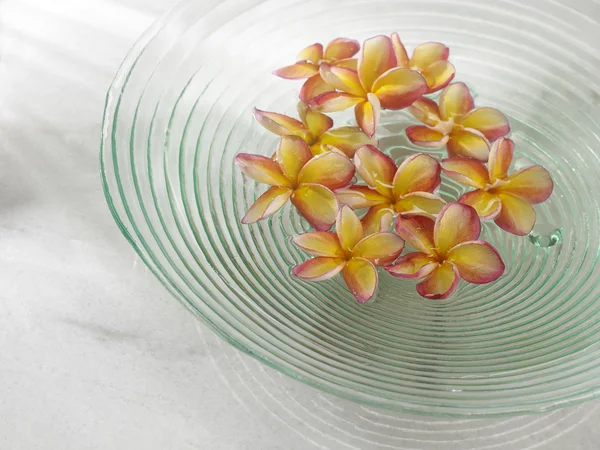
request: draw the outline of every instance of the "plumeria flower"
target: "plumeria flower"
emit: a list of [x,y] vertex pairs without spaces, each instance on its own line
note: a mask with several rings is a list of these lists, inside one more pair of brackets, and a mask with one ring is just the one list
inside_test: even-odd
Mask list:
[[445,45],[435,42],[429,42],[418,45],[414,50],[412,57],[409,58],[406,50],[397,33],[392,33],[391,39],[396,55],[398,67],[408,68],[417,71],[423,75],[428,85],[428,93],[432,93],[444,88],[451,82],[455,75],[455,67],[448,61],[449,53],[449,49]]
[[445,204],[444,200],[433,193],[440,183],[440,175],[441,169],[439,163],[432,157],[421,153],[408,157],[398,168],[391,158],[372,145],[367,145],[359,149],[354,156],[354,163],[359,174],[368,186],[351,186],[336,190],[338,199],[342,205],[348,205],[353,209],[370,208],[363,221],[366,231],[373,232],[381,229],[387,230],[396,214],[407,215],[425,215],[431,217],[440,212]]
[[316,43],[304,49],[298,54],[296,63],[279,69],[273,72],[277,76],[288,79],[307,79],[302,88],[300,94],[301,101],[307,102],[313,98],[325,92],[329,92],[335,89],[323,81],[319,73],[320,65],[324,63],[356,69],[357,65],[357,60],[352,58],[360,49],[359,41],[343,38],[338,38],[331,41],[324,49],[322,44]]
[[413,144],[421,147],[436,148],[446,145],[449,157],[460,156],[476,158],[484,162],[488,160],[489,152],[489,141],[494,141],[510,132],[510,128],[507,118],[497,109],[486,107],[474,109],[474,101],[466,85],[462,83],[453,83],[444,89],[440,95],[439,106],[432,99],[422,98],[416,101],[409,109],[412,114],[427,126],[411,126],[406,129],[406,134]]
[[516,235],[526,235],[531,231],[535,223],[536,215],[535,211],[531,205],[543,202],[551,195],[553,188],[553,182],[547,170],[538,165],[525,168],[509,176],[507,173],[513,157],[514,149],[514,142],[509,139],[502,138],[495,143],[492,148],[487,169],[480,161],[466,158],[452,158],[442,161],[442,168],[449,177],[461,183],[477,189],[464,195],[459,201],[474,208],[482,219],[487,220],[493,219],[500,228]]
[[348,126],[332,129],[333,120],[325,114],[307,109],[304,103],[300,102],[298,106],[298,110],[301,121],[282,114],[254,109],[254,116],[263,127],[275,134],[280,136],[293,135],[301,137],[310,147],[311,152],[316,155],[329,151],[331,147],[337,148],[349,157],[353,156],[356,150],[365,144],[372,143],[373,139],[369,137],[357,127]]
[[317,231],[329,230],[335,221],[339,205],[333,190],[348,185],[354,176],[355,170],[353,163],[341,153],[332,151],[313,157],[306,142],[298,136],[283,136],[273,159],[258,155],[238,154],[236,160],[244,174],[255,180],[272,186],[255,201],[241,221],[245,224],[254,223],[273,215],[290,199],[299,212]]
[[417,291],[421,296],[432,299],[445,299],[455,290],[460,278],[474,284],[482,284],[494,281],[504,273],[505,266],[499,254],[489,243],[479,240],[481,228],[477,212],[470,206],[458,203],[448,203],[437,217],[436,222],[421,216],[397,219],[395,232],[418,251],[403,256],[392,266],[386,267],[387,272],[396,277],[410,279],[426,278],[417,285]]
[[371,299],[375,294],[378,283],[378,277],[376,266],[388,264],[396,260],[403,250],[404,242],[399,236],[388,232],[366,235],[360,221],[356,215],[349,207],[345,206],[339,211],[336,222],[336,232],[316,232],[299,235],[293,239],[294,243],[308,253],[315,257],[293,268],[293,275],[306,280],[317,281],[329,279],[341,272],[348,287],[359,303],[363,303]]
[[380,109],[400,110],[409,106],[429,90],[426,81],[422,75],[415,71],[397,66],[397,60],[391,40],[386,36],[377,36],[365,41],[358,62],[358,69],[354,70],[350,68],[321,63],[320,73],[323,80],[341,92],[335,92],[323,93],[312,100],[311,105],[324,112],[331,112],[342,111],[354,105],[356,122],[366,134],[371,137],[375,134],[380,114]]

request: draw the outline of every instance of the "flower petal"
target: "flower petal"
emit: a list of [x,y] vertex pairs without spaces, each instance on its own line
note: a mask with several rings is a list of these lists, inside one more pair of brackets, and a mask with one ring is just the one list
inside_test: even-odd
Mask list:
[[309,102],[309,106],[315,107],[318,110],[324,112],[336,112],[343,111],[351,107],[364,102],[364,98],[355,96],[342,92],[327,92],[314,98]]
[[330,151],[326,153],[313,157],[300,171],[298,175],[298,183],[303,184],[317,184],[325,186],[331,189],[338,189],[349,185],[354,175],[355,171],[353,163],[347,157],[340,153]]
[[254,108],[253,112],[256,119],[263,127],[275,134],[282,136],[291,134],[306,138],[308,133],[302,122],[285,115],[272,112],[263,111],[256,108]]
[[299,97],[303,102],[308,103],[315,98],[322,94],[335,91],[334,87],[329,85],[323,81],[319,73],[306,80],[300,91]]
[[442,257],[453,247],[464,242],[476,240],[479,238],[481,230],[480,220],[474,208],[460,203],[453,202],[446,205],[437,217],[434,230],[434,240],[437,250]]
[[283,136],[280,141],[276,151],[275,158],[281,170],[288,180],[296,180],[300,171],[308,161],[313,157],[309,147],[303,139],[297,136]]
[[546,200],[551,194],[553,190],[553,182],[551,177],[547,170],[540,166],[533,166],[521,170],[515,173],[506,179],[507,183],[500,186],[494,190],[499,193],[508,193],[519,197],[525,200],[531,204],[537,204]]
[[352,256],[367,259],[376,265],[383,265],[393,261],[400,255],[404,247],[404,242],[401,237],[393,233],[387,232],[381,232],[367,236],[357,243],[352,252]]
[[391,40],[394,51],[396,58],[398,67],[408,68],[409,64],[409,58],[405,47],[401,41],[399,35],[394,32],[391,36]]
[[241,153],[236,156],[236,162],[244,174],[258,182],[276,186],[291,187],[291,182],[285,176],[277,162],[264,156],[242,153]]
[[500,212],[502,205],[498,196],[482,190],[476,190],[467,193],[460,198],[459,202],[473,207],[477,212],[481,220],[490,220],[496,218]]
[[347,206],[343,206],[338,213],[336,221],[336,232],[341,246],[343,250],[350,252],[364,236],[363,227],[360,220],[351,208]]
[[370,235],[376,233],[389,231],[395,217],[395,213],[388,204],[381,204],[370,208],[366,215],[363,217],[361,221],[365,235]]
[[405,217],[399,216],[396,221],[395,230],[400,237],[417,250],[428,255],[436,255],[434,240],[434,221],[426,217],[421,216]]
[[444,299],[451,295],[458,284],[459,278],[457,269],[451,263],[443,263],[436,268],[427,278],[416,286],[418,293],[425,298],[434,299]]
[[341,246],[336,233],[330,232],[309,232],[297,236],[293,238],[293,242],[304,251],[314,256],[337,257],[345,258],[345,254]]
[[365,97],[366,93],[361,84],[356,71],[342,66],[337,66],[324,63],[320,65],[320,73],[321,77],[325,82],[339,90],[355,96]]
[[350,158],[353,157],[357,149],[365,145],[374,143],[375,139],[369,137],[358,127],[352,127],[348,126],[329,130],[321,136],[319,143],[325,145],[330,145],[339,149]]
[[476,188],[485,188],[489,181],[487,169],[481,161],[472,158],[455,157],[442,160],[441,167],[445,174],[449,176],[452,179],[462,184]]
[[443,120],[447,120],[455,116],[462,116],[466,114],[474,108],[474,102],[467,86],[463,83],[453,83],[445,88],[440,95],[440,102],[439,106],[440,110],[440,115]]
[[388,198],[392,198],[392,187],[393,181],[397,168],[393,160],[375,147],[371,145],[365,145],[355,152],[354,163],[356,167],[356,171],[369,186]]
[[419,153],[404,160],[397,170],[393,180],[393,193],[394,197],[405,195],[412,192],[433,192],[440,184],[441,180],[440,176],[441,170],[440,164],[432,157],[423,153]]
[[307,127],[310,131],[313,137],[318,138],[323,134],[329,130],[333,125],[333,120],[328,116],[320,112],[311,110],[307,110],[304,117]]
[[514,151],[514,143],[511,139],[505,138],[499,138],[493,145],[490,151],[488,165],[488,169],[490,184],[500,179],[505,179],[513,157]]
[[439,108],[436,102],[432,100],[425,97],[421,97],[421,98],[417,100],[409,107],[408,106],[408,111],[416,118],[425,124],[432,127],[436,126],[440,120],[440,113]]
[[532,206],[525,200],[509,194],[499,194],[498,196],[502,204],[501,211],[495,219],[495,223],[501,228],[510,233],[521,236],[527,235],[532,230],[536,220],[536,213]]
[[477,159],[484,162],[487,162],[489,155],[489,144],[486,139],[475,130],[470,129],[453,131],[447,144],[447,149],[450,157],[459,156]]
[[471,283],[480,284],[488,283],[496,280],[505,272],[505,265],[496,249],[490,243],[483,241],[474,241],[470,242],[465,242],[451,249],[447,255],[447,261],[455,265],[461,278]]
[[415,67],[423,70],[436,62],[449,59],[449,49],[443,44],[436,42],[427,42],[417,46],[414,50],[413,54],[410,60],[411,67]]
[[410,106],[423,95],[427,93],[428,89],[425,78],[417,72],[406,68],[394,68],[384,73],[376,79],[372,87],[372,91],[379,99],[383,108],[393,110],[399,110]]
[[299,278],[310,281],[321,281],[329,279],[333,277],[343,270],[346,264],[345,260],[341,258],[317,257],[309,260],[293,268],[292,273]]
[[302,61],[307,60],[312,62],[316,64],[323,58],[323,46],[319,43],[315,43],[305,48],[298,53],[296,57],[296,61]]
[[369,92],[367,101],[360,103],[355,107],[355,118],[360,128],[367,136],[372,138],[374,136],[380,117],[380,104],[378,98]]
[[344,38],[336,38],[327,44],[324,55],[324,59],[329,60],[341,60],[353,57],[360,49],[360,45],[358,41],[350,39]]
[[363,45],[363,49],[359,58],[358,67],[358,73],[363,87],[369,92],[373,92],[371,88],[376,80],[385,72],[395,67],[397,62],[391,40],[386,36],[379,35],[366,40]]
[[325,231],[329,230],[335,221],[339,206],[334,193],[325,186],[304,184],[297,188],[292,194],[291,201],[297,209],[300,214],[318,231]]
[[439,61],[432,64],[422,71],[422,74],[426,80],[429,89],[428,93],[436,92],[446,87],[454,78],[456,71],[454,66],[449,61]]
[[353,258],[347,262],[342,272],[345,281],[348,287],[359,303],[363,303],[369,300],[374,296],[377,289],[378,281],[378,276],[376,268],[374,267],[372,263],[364,259],[357,258]]
[[476,129],[486,137],[490,141],[494,141],[510,132],[510,127],[507,119],[501,112],[494,108],[485,107],[476,109],[467,114],[461,121],[461,125],[467,128]]
[[288,188],[273,186],[260,196],[256,201],[249,209],[241,221],[244,224],[249,224],[257,222],[266,218],[274,214],[285,204],[292,194],[292,190]]
[[301,61],[294,64],[283,67],[273,71],[273,74],[279,77],[286,79],[301,79],[308,78],[318,73],[318,66],[310,62]]
[[353,209],[365,208],[378,205],[385,204],[389,206],[390,200],[386,197],[375,190],[367,186],[355,186],[357,185],[336,190],[335,193],[341,205],[346,205]]
[[440,148],[447,144],[449,140],[449,136],[443,134],[426,126],[414,125],[416,126],[410,126],[406,128],[406,135],[413,144],[420,147],[429,148]]
[[394,265],[385,267],[386,270],[393,276],[406,279],[418,279],[427,276],[437,268],[439,264],[435,259],[421,252],[413,252],[399,258]]
[[357,71],[358,67],[358,60],[354,58],[346,58],[348,59],[344,59],[333,62],[333,65],[341,67],[343,67]]
[[413,192],[404,196],[397,201],[394,206],[395,211],[400,214],[405,216],[416,215],[433,218],[441,212],[446,203],[442,198],[434,194],[427,192]]

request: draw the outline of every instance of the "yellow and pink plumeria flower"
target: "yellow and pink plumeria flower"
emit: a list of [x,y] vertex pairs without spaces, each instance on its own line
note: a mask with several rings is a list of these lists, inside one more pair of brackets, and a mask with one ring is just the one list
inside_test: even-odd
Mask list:
[[372,145],[367,145],[359,149],[354,156],[354,164],[359,175],[366,182],[367,186],[351,186],[336,190],[336,194],[341,204],[349,206],[353,209],[370,208],[363,220],[364,225],[367,232],[372,232],[389,229],[393,218],[396,214],[407,215],[422,215],[433,217],[444,207],[446,201],[433,193],[440,183],[440,175],[441,169],[439,163],[432,157],[421,153],[408,157],[398,168],[392,159]]
[[442,44],[437,42],[427,42],[419,45],[415,48],[411,57],[409,58],[408,54],[397,33],[392,33],[391,39],[395,52],[398,66],[411,69],[417,71],[422,74],[426,81],[428,86],[428,93],[436,92],[444,88],[451,82],[455,75],[455,67],[448,61],[449,53],[449,48]]
[[406,68],[398,67],[398,62],[391,39],[386,36],[377,36],[365,41],[358,62],[357,71],[347,67],[325,64],[321,64],[320,69],[321,78],[340,92],[323,93],[312,100],[310,105],[324,112],[333,112],[342,111],[350,107],[355,106],[355,117],[359,127],[371,138],[375,133],[379,119],[381,108],[393,110],[399,110],[409,106],[429,90],[425,79],[420,73]]
[[328,152],[314,157],[305,141],[297,136],[283,136],[273,159],[258,155],[238,154],[235,160],[245,175],[259,182],[272,186],[255,201],[241,221],[245,224],[254,223],[272,215],[280,209],[289,199],[303,217],[317,230],[329,230],[335,221],[339,206],[337,199],[332,190],[347,186],[351,181],[355,172],[354,164],[342,153],[335,151]]
[[508,170],[513,158],[514,144],[513,140],[501,138],[497,141],[492,148],[487,169],[479,160],[460,158],[450,158],[442,161],[442,166],[444,173],[454,180],[476,189],[464,195],[459,201],[474,208],[482,219],[487,220],[493,219],[498,226],[507,231],[516,235],[526,235],[531,231],[535,223],[536,215],[535,211],[531,205],[543,202],[551,195],[553,188],[553,182],[547,170],[538,165],[525,168],[509,176]]
[[396,234],[384,232],[366,235],[360,221],[356,215],[349,207],[345,206],[339,211],[336,222],[336,232],[315,232],[302,234],[293,239],[294,243],[315,257],[293,268],[293,274],[300,278],[311,281],[319,281],[329,279],[341,272],[348,287],[359,303],[363,303],[371,299],[375,294],[378,283],[378,275],[376,267],[391,263],[398,258],[404,248],[404,241]]
[[316,155],[329,151],[331,147],[337,148],[349,157],[352,157],[357,149],[366,144],[372,143],[373,139],[369,137],[357,127],[348,126],[332,129],[333,120],[324,114],[307,109],[305,104],[301,102],[298,105],[298,110],[301,121],[282,114],[254,109],[254,116],[263,127],[275,134],[280,136],[293,135],[301,137],[310,147],[311,152]]
[[321,64],[328,64],[356,69],[357,67],[357,60],[352,58],[360,50],[360,45],[358,41],[344,38],[338,38],[331,41],[324,49],[322,44],[318,43],[312,44],[301,51],[296,57],[297,61],[295,64],[283,67],[273,72],[277,76],[287,79],[307,79],[302,88],[300,94],[300,100],[306,102],[323,93],[332,91],[335,89],[323,81],[320,75],[319,71]]
[[[502,258],[490,243],[480,240],[481,220],[493,220],[504,230],[517,235],[526,235],[534,226],[536,215],[532,205],[545,201],[552,193],[553,183],[549,173],[540,166],[531,166],[508,175],[514,152],[514,142],[505,137],[510,131],[508,120],[499,110],[488,107],[477,108],[465,83],[453,83],[456,68],[448,61],[450,49],[441,43],[427,42],[417,46],[410,57],[396,32],[389,37],[380,35],[365,41],[361,50],[358,41],[344,38],[335,39],[326,46],[316,43],[298,53],[296,63],[277,70],[273,74],[286,79],[303,79],[297,119],[282,114],[254,109],[254,116],[264,128],[281,137],[277,150],[271,158],[241,153],[235,160],[246,176],[270,186],[247,211],[241,223],[254,223],[273,215],[289,200],[316,231],[294,237],[294,243],[311,255],[311,259],[293,268],[293,275],[308,281],[326,280],[340,273],[356,299],[362,303],[374,298],[379,279],[376,266],[383,266],[394,277],[423,280],[417,284],[417,292],[428,299],[443,299],[451,295],[461,279],[477,284],[489,283],[499,278],[506,270]],[[407,109],[424,124],[407,127],[406,134],[413,144],[426,148],[446,147],[449,157],[441,162],[422,152],[408,157],[398,166],[394,160],[376,148],[374,139],[382,108],[392,110]],[[441,182],[441,173],[474,189],[462,196],[458,202],[446,203],[436,192]],[[333,128],[334,122],[325,113],[342,111],[353,108],[357,125]],[[400,257],[406,242],[417,250]],[[423,96],[440,91],[439,102]],[[360,220],[354,209],[369,209]],[[365,183],[355,184],[355,172]]]
[[410,279],[426,278],[417,285],[417,291],[421,296],[431,299],[445,299],[456,289],[460,278],[474,284],[482,284],[494,281],[504,273],[505,266],[499,254],[489,243],[479,240],[481,226],[477,213],[472,207],[459,203],[448,203],[434,221],[425,217],[419,216],[407,218],[399,217],[396,223],[396,233],[418,251],[402,256],[393,266],[386,267],[387,272],[396,277]]
[[510,129],[507,118],[497,109],[487,107],[475,108],[473,99],[465,83],[453,83],[444,89],[440,95],[439,105],[434,101],[424,97],[414,102],[409,111],[425,125],[410,126],[406,130],[406,134],[413,144],[421,147],[434,148],[446,146],[449,157],[459,156],[475,158],[484,162],[488,160],[490,145],[489,143],[509,133]]

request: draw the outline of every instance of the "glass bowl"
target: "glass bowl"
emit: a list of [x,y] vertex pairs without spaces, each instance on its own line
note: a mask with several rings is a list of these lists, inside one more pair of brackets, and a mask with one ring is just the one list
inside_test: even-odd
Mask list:
[[[596,397],[600,392],[600,271],[596,265],[599,251],[600,149],[600,51],[595,43],[600,36],[600,8],[596,2],[481,0],[314,1],[280,0],[195,1],[183,2],[156,23],[141,37],[121,66],[108,93],[102,133],[101,170],[107,202],[123,234],[167,289],[224,339],[263,362],[298,380],[351,400],[380,407],[424,414],[486,416],[536,412]],[[415,294],[414,283],[382,273],[377,301],[359,306],[339,278],[310,284],[291,277],[290,268],[307,257],[290,240],[309,226],[290,206],[265,222],[242,227],[240,219],[264,188],[245,178],[233,164],[237,152],[271,155],[278,139],[254,122],[252,107],[294,115],[300,84],[272,77],[271,70],[292,63],[300,48],[340,36],[358,39],[397,31],[409,49],[424,41],[440,41],[449,45],[458,80],[466,82],[475,93],[478,105],[497,107],[509,117],[516,146],[515,168],[541,163],[554,177],[555,190],[548,202],[537,206],[538,223],[530,236],[518,237],[502,232],[493,224],[484,226],[484,237],[499,249],[508,267],[505,275],[493,284],[478,286],[462,282],[452,297],[441,301],[426,300]],[[401,131],[415,119],[402,112],[384,112],[377,137],[380,148],[396,159],[421,151],[409,143]],[[455,198],[464,188],[445,179],[439,191],[446,199]],[[342,126],[349,116],[338,115],[335,121]]]

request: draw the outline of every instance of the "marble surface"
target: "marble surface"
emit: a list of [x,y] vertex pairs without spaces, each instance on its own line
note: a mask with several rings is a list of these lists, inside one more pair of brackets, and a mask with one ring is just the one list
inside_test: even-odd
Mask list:
[[105,92],[118,65],[139,34],[174,2],[170,0],[3,0],[0,7],[0,281],[0,449],[27,450],[211,449],[215,450],[410,449],[420,450],[519,449],[600,449],[600,402],[593,402],[540,415],[505,419],[467,420],[432,419],[374,410],[336,399],[278,374],[220,341],[177,303],[144,267],[116,227],[105,204],[98,173],[99,136]]

